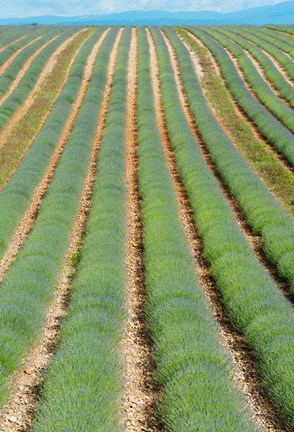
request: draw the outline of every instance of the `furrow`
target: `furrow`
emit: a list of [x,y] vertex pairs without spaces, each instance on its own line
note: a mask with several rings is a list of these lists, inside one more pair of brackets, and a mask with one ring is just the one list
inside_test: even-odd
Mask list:
[[268,28],[274,32],[274,33],[277,32],[285,36],[285,35],[289,37],[294,36],[294,32],[293,27],[292,25],[273,24],[269,24],[264,26],[266,28]]
[[290,34],[286,35],[281,32],[277,31],[276,32],[271,29],[267,28],[264,26],[262,26],[259,31],[262,34],[264,34],[271,39],[278,40],[280,44],[281,43],[285,44],[288,48],[288,50],[291,50],[292,56],[293,58],[293,53],[294,43],[291,37],[290,36],[289,38]]
[[[4,50],[0,51],[0,67],[5,65],[6,61],[10,59],[10,57],[16,53],[26,45],[30,42],[35,41],[37,37],[41,36],[42,39],[46,34],[46,30],[44,26],[42,27],[36,28],[33,30],[28,28],[30,26],[22,26],[22,30],[17,32],[16,28],[13,26],[9,26],[10,31],[4,33],[9,36],[5,38],[9,44]],[[17,40],[14,39],[18,36],[21,36],[21,38]],[[1,37],[1,42],[3,43],[4,38]],[[11,34],[11,37],[8,35]]]
[[32,92],[35,95],[39,90],[39,88],[44,80],[52,71],[58,60],[59,56],[61,56],[63,52],[74,39],[78,37],[78,35],[87,31],[87,30],[88,29],[84,28],[79,31],[75,33],[64,41],[54,52],[44,67]]
[[[215,117],[230,139],[235,148],[237,148],[253,169],[265,183],[284,208],[294,216],[294,203],[291,198],[294,193],[294,179],[291,171],[286,168],[284,164],[279,160],[278,155],[260,136],[251,125],[246,116],[234,101],[231,94],[226,87],[224,82],[212,60],[210,52],[195,41],[189,38],[188,34],[183,30],[176,30],[189,52],[188,40],[191,48],[190,52],[195,54],[191,58],[195,73],[201,83],[206,102]],[[194,62],[195,55],[197,55],[204,72],[202,76],[200,76]],[[281,180],[276,182],[277,177]]]
[[[293,221],[285,211],[277,202],[258,176],[251,169],[247,163],[238,152],[233,144],[215,120],[209,108],[206,103],[202,90],[196,77],[195,85],[196,83],[195,91],[198,96],[205,104],[205,115],[209,118],[213,129],[212,133],[208,133],[208,129],[203,121],[198,121],[199,114],[197,114],[200,107],[191,100],[191,91],[187,85],[187,81],[194,81],[194,77],[188,78],[187,74],[183,71],[185,78],[186,95],[189,99],[189,103],[194,119],[197,124],[200,131],[206,138],[205,144],[210,153],[219,173],[235,198],[243,212],[253,231],[257,234],[261,236],[263,249],[268,259],[277,269],[280,276],[289,282],[290,291],[293,292],[292,266],[290,264],[293,251]],[[191,64],[190,68],[192,73],[193,67],[193,62],[189,50],[183,52],[187,62]],[[220,153],[218,147],[222,147],[225,151]],[[242,185],[246,185],[244,190],[241,193]],[[217,141],[213,137],[216,133]],[[237,178],[242,179],[240,184]]]
[[[114,38],[119,32],[115,29],[109,31],[106,39],[99,51],[93,73],[94,78],[90,85],[78,118],[80,125],[75,127],[61,160],[29,240],[8,275],[1,288],[2,306],[15,300],[23,305],[27,300],[31,302],[30,316],[23,316],[24,330],[19,334],[14,322],[1,324],[14,333],[16,345],[21,338],[23,342],[18,348],[18,353],[13,352],[13,369],[19,371],[14,374],[12,394],[2,413],[2,430],[27,430],[33,420],[44,373],[59,342],[59,328],[69,302],[72,281],[76,266],[76,257],[79,253],[89,212],[96,169],[96,161],[105,124],[107,109],[107,99],[111,85],[113,61],[111,54]],[[13,285],[13,278],[18,274],[23,274],[22,289],[15,297],[11,292],[20,288]],[[46,268],[40,281],[40,256],[35,250],[41,251],[41,260]],[[1,383],[8,375],[7,370],[1,370]],[[33,279],[38,280],[32,295],[30,290],[34,284]],[[10,283],[12,286],[7,295],[3,293]],[[49,242],[53,243],[42,256],[43,252]],[[1,361],[4,365],[5,353],[1,352]],[[4,344],[7,342],[3,333],[1,337]],[[23,270],[28,265],[29,273]],[[3,401],[3,383],[1,389]],[[79,164],[75,163],[79,156]]]
[[238,35],[232,32],[228,28],[224,29],[220,27],[217,27],[217,32],[226,36],[233,42],[234,42],[244,50],[255,66],[259,73],[267,84],[269,85],[274,93],[290,107],[294,107],[294,103],[293,99],[294,91],[293,89],[285,79],[283,75],[279,72],[275,65],[264,53],[261,48]]
[[35,189],[32,199],[22,218],[4,255],[0,262],[0,282],[2,281],[6,273],[16,258],[19,251],[29,235],[36,219],[41,205],[53,177],[60,158],[66,145],[72,131],[90,82],[97,55],[101,46],[109,31],[108,28],[103,34],[99,40],[95,45],[87,61],[83,77],[83,80],[77,97],[74,102],[72,109],[62,133],[57,147],[51,159],[43,178]]
[[[273,150],[277,152],[279,159],[284,162],[286,167],[293,171],[293,134],[275,118],[275,116],[271,114],[264,108],[258,102],[251,94],[239,76],[233,65],[232,66],[236,72],[235,77],[240,78],[240,85],[245,93],[245,97],[237,97],[238,89],[235,82],[231,79],[229,83],[224,74],[223,69],[219,63],[219,57],[218,59],[218,68],[228,90],[232,93],[232,97],[241,110],[248,119],[249,123],[254,126],[257,133],[258,133],[262,140],[266,140],[267,143],[272,146]],[[189,35],[195,42],[199,43],[199,38],[194,34],[192,29],[186,29]],[[271,129],[267,126],[270,119],[273,124]],[[210,38],[213,43],[216,43],[210,35],[206,34],[207,37]],[[217,46],[223,50],[223,54],[228,55],[220,45]],[[210,54],[214,57],[210,47],[206,47],[210,52]]]
[[15,78],[8,90],[0,99],[0,105],[1,105],[6,101],[16,88],[27,72],[30,67],[32,63],[39,54],[50,44],[60,36],[61,35],[56,35],[38,49],[35,52],[26,62],[23,67],[18,73]]
[[89,162],[88,172],[85,179],[78,212],[69,239],[69,243],[53,300],[46,314],[46,324],[39,337],[36,345],[30,350],[23,363],[21,371],[17,372],[14,377],[9,401],[3,408],[1,414],[0,431],[11,432],[15,431],[26,432],[31,426],[35,415],[37,404],[40,398],[40,391],[43,381],[44,374],[57,348],[61,323],[66,314],[66,310],[70,300],[71,285],[77,269],[73,265],[73,257],[79,255],[82,245],[90,209],[94,183],[97,170],[97,158],[104,128],[106,123],[107,113],[115,67],[118,46],[121,36],[121,31],[114,44],[108,66],[107,77],[96,130]]
[[248,41],[252,42],[262,49],[263,53],[269,57],[276,67],[284,77],[289,84],[293,87],[293,81],[294,79],[293,74],[293,70],[291,74],[289,59],[290,60],[286,53],[284,53],[277,48],[273,46],[267,42],[261,39],[256,35],[251,34],[244,29],[239,28],[235,27],[230,27],[231,30],[241,36]]
[[294,136],[278,119],[259,103],[247,88],[243,80],[239,75],[227,52],[211,35],[204,31],[199,27],[190,27],[187,28],[189,32],[197,36],[196,40],[201,39],[205,44],[217,61],[219,65],[223,77],[226,82],[227,87],[232,93],[238,104],[246,113],[249,118],[255,123],[265,139],[271,144],[276,151],[281,154],[287,159],[290,166],[294,164]]
[[[175,79],[167,46],[159,30],[154,29],[152,32],[159,55],[160,77],[162,84],[162,96],[172,145],[179,173],[186,188],[193,211],[196,226],[203,245],[203,255],[209,264],[211,273],[220,291],[230,319],[235,328],[239,330],[247,344],[253,350],[257,368],[270,399],[279,412],[277,419],[284,430],[293,428],[293,376],[293,346],[294,322],[293,307],[280,291],[262,264],[261,265],[236,220],[231,208],[219,187],[218,182],[207,165],[196,139],[187,123],[179,98]],[[199,130],[222,176],[237,195],[240,206],[250,214],[250,222],[263,237],[264,247],[268,247],[274,254],[283,242],[280,258],[284,257],[283,263],[291,275],[292,268],[290,264],[293,245],[293,234],[291,222],[286,213],[280,208],[260,181],[237,153],[222,130],[216,122],[207,106],[200,86],[193,72],[193,66],[189,53],[173,30],[166,26],[165,31],[179,59],[179,66],[185,91]],[[276,236],[283,231],[287,231],[286,238]],[[179,130],[182,123],[185,131]],[[263,199],[259,198],[259,190]]]
[[[220,67],[216,60],[210,51],[203,43],[203,42],[192,33],[189,30],[185,29],[187,35],[191,39],[205,50],[212,64],[214,69],[217,74],[222,80],[229,94],[235,110],[237,114],[241,116],[249,124],[253,131],[254,136],[261,142],[274,154],[276,158],[283,161],[286,165],[286,169],[292,172],[294,168],[288,164],[290,163],[280,154],[274,151],[271,145],[267,144],[257,125],[250,119],[246,113],[239,105],[233,95],[228,88],[226,82],[221,73]],[[191,54],[192,59],[195,72],[200,81],[201,77],[198,73],[195,62],[195,56],[193,50],[191,50],[187,42],[181,38],[182,41],[188,50]]]
[[269,30],[265,29],[265,30],[261,27],[256,27],[256,28],[249,26],[245,26],[245,30],[256,35],[260,39],[264,42],[264,41],[270,44],[275,47],[281,51],[291,59],[294,59],[294,51],[293,46],[284,41],[281,41],[277,34],[277,36],[266,33]]
[[[271,144],[267,143],[266,139],[259,129],[258,125],[254,122],[252,120],[248,115],[242,108],[238,103],[238,102],[234,96],[231,92],[227,85],[227,83],[221,72],[220,66],[216,61],[209,49],[203,44],[201,40],[188,30],[186,29],[189,36],[192,40],[206,49],[217,73],[222,79],[226,88],[230,94],[232,102],[235,108],[239,115],[243,117],[252,128],[257,139],[265,145],[267,150],[265,151],[270,151],[276,159],[277,159],[282,163],[284,167],[289,173],[293,173],[293,168],[292,164],[288,161],[284,155],[276,151]],[[190,48],[186,45],[186,46],[191,53]],[[194,57],[193,62],[194,64]]]
[[291,106],[290,102],[285,99],[274,86],[272,82],[266,75],[266,74],[263,68],[260,63],[256,60],[248,50],[243,50],[247,53],[246,54],[251,61],[255,67],[259,74],[262,78],[267,84],[270,88],[273,93],[278,97],[289,107],[291,107]]
[[[292,123],[289,119],[290,114],[292,114],[288,106],[283,105],[283,101],[275,98],[276,94],[271,94],[272,90],[270,86],[266,82],[268,95],[275,99],[275,104],[271,106],[271,107],[262,100],[262,92],[259,96],[259,90],[257,86],[256,87],[250,84],[250,77],[246,76],[245,70],[240,63],[239,58],[236,57],[229,47],[228,47],[221,41],[218,40],[217,34],[206,29],[205,30],[210,36],[223,48],[232,62],[238,75],[244,83],[245,88],[249,91],[251,95],[256,101],[262,105],[267,112],[274,116],[281,125],[285,127],[293,134],[294,130]],[[247,55],[248,59],[254,64],[251,59],[249,54]],[[283,116],[287,116],[284,122],[283,120]],[[277,109],[277,104],[280,109],[280,113]],[[226,39],[226,36],[222,35],[220,36]],[[240,46],[239,48],[241,51],[242,49]],[[252,73],[255,72],[253,68]],[[232,44],[236,44],[233,41]]]
[[[43,80],[39,84],[39,88],[34,90],[34,94],[30,95],[13,116],[6,126],[4,130],[0,131],[0,157],[3,160],[8,158],[7,153],[11,150],[6,147],[11,146],[11,142],[22,141],[24,140],[24,131],[28,130],[26,118],[24,118],[30,109],[35,113],[37,111],[41,109],[38,104],[39,98],[44,98],[45,94],[42,88],[48,83],[44,82],[50,76],[58,72],[58,58],[66,49],[70,43],[66,43],[70,40],[72,41],[75,36],[74,35],[62,44],[63,48],[59,47],[57,51],[53,54],[54,58],[53,64],[50,60],[46,66],[47,72],[43,82]],[[42,116],[35,131],[24,148],[20,153],[11,170],[7,167],[8,174],[3,173],[3,175],[0,179],[0,192],[5,186],[16,171],[24,157],[45,124],[56,102],[60,96],[69,78],[72,67],[81,49],[90,37],[92,33],[89,33],[74,53],[67,67],[63,78],[61,84],[52,100],[50,102],[50,106]],[[15,157],[12,154],[11,157],[6,165],[9,164],[10,159]],[[28,118],[28,123],[31,124],[32,120]],[[77,35],[85,31],[77,32]]]
[[53,40],[47,45],[45,47],[34,60],[20,81],[11,94],[0,106],[0,129],[3,130],[13,115],[25,101],[28,96],[35,85],[47,61],[59,45],[75,32],[75,28],[69,27],[68,29],[56,27],[51,29],[44,37],[29,47],[16,59],[2,76],[0,76],[0,87],[1,99],[7,93],[13,84],[15,79],[26,63],[31,57],[51,39],[56,35],[60,36]]
[[[263,53],[270,59],[276,68],[283,76],[289,85],[293,87],[294,81],[288,74],[287,72],[274,56],[269,53],[269,52],[262,48],[261,48]],[[246,38],[245,36],[242,37]]]
[[[38,33],[37,28],[33,28],[29,26],[1,26],[1,32],[0,53],[7,50],[12,45],[16,45],[22,41],[26,43],[25,39],[30,38],[31,36],[35,37]],[[1,59],[0,62],[1,64]]]
[[[139,78],[137,111],[138,115],[139,167],[139,184],[142,197],[142,217],[144,233],[144,255],[146,266],[146,281],[148,292],[148,301],[147,310],[154,342],[157,365],[156,377],[162,389],[162,395],[158,403],[158,409],[163,421],[162,429],[175,432],[183,430],[187,432],[197,430],[201,431],[240,430],[244,432],[256,430],[248,413],[244,408],[244,401],[239,392],[233,387],[232,374],[233,366],[220,342],[217,325],[209,309],[195,270],[195,263],[181,219],[179,206],[167,159],[163,147],[155,101],[152,58],[150,58],[150,49],[145,29],[138,29],[139,37]],[[177,129],[182,142],[185,135],[184,122],[175,120],[177,114],[172,103],[166,112],[170,123],[177,122]],[[176,99],[171,95],[172,101]]]
[[[82,29],[67,39],[57,48],[49,59],[42,71],[36,83],[24,102],[16,111],[5,126],[5,128],[0,131],[0,148],[8,144],[8,139],[13,130],[32,106],[40,91],[41,87],[45,80],[52,71],[57,62],[58,58],[73,40],[75,38],[82,32],[86,31],[86,29]],[[0,100],[0,104],[5,102],[15,89],[28,70],[30,65],[37,56],[44,49],[54,40],[60,36],[56,36],[37,50],[31,57],[19,73],[9,90]],[[41,123],[40,129],[44,123]],[[54,103],[58,96],[57,96],[53,103]]]
[[273,265],[267,258],[262,248],[262,244],[260,236],[256,235],[250,227],[242,210],[226,185],[220,174],[219,174],[210,154],[206,147],[202,137],[198,129],[193,115],[190,109],[183,87],[177,59],[170,43],[165,33],[161,31],[169,52],[171,61],[178,90],[179,97],[187,122],[201,149],[203,155],[207,164],[218,183],[220,189],[227,200],[231,208],[235,218],[251,246],[259,261],[263,265],[285,297],[294,305],[294,294],[290,292],[289,285],[287,282],[280,277],[276,269]]
[[41,35],[31,41],[19,49],[9,57],[9,58],[0,68],[0,75],[2,75],[7,69],[19,54],[28,47],[37,41],[41,39],[45,35]]
[[[92,50],[98,39],[103,33],[105,29],[101,28],[92,33],[91,37],[85,43],[72,66],[70,71],[70,75],[60,96],[57,100],[45,124],[24,157],[18,168],[10,180],[0,194],[0,210],[1,214],[0,237],[0,257],[2,258],[20,221],[32,198],[35,189],[42,179],[48,167],[53,154],[58,145],[68,118],[69,118],[76,99],[82,86],[86,64]],[[26,122],[24,125],[20,125],[19,134],[26,126]],[[29,116],[28,120],[30,128],[30,121],[31,117]],[[47,91],[50,91],[50,82]]]
[[152,41],[151,36],[149,36],[151,50],[152,74],[154,89],[155,101],[158,123],[161,134],[163,147],[172,177],[174,187],[177,197],[180,217],[182,221],[188,241],[191,253],[194,259],[195,265],[195,270],[202,290],[205,295],[208,304],[212,314],[218,324],[218,329],[223,347],[230,354],[235,368],[234,373],[234,382],[237,388],[242,391],[246,398],[247,405],[254,420],[264,431],[273,432],[277,432],[286,431],[277,414],[277,411],[269,400],[267,393],[263,385],[257,369],[254,354],[249,348],[241,334],[235,329],[230,321],[228,312],[223,302],[222,296],[211,273],[208,264],[203,257],[203,244],[195,225],[194,213],[192,208],[183,182],[180,176],[177,168],[177,164],[171,144],[161,99],[159,72],[155,48]]
[[126,308],[128,315],[124,327],[124,337],[121,343],[122,352],[124,363],[124,373],[125,389],[123,397],[123,430],[133,432],[150,429],[155,432],[159,430],[157,426],[159,422],[155,407],[159,397],[160,391],[155,380],[155,367],[154,353],[148,321],[146,315],[146,307],[147,297],[144,274],[143,241],[143,229],[140,215],[141,211],[140,197],[138,187],[138,169],[136,108],[137,88],[137,31],[133,29],[130,51],[128,74],[128,95],[126,136],[127,150],[126,159],[127,163],[126,170],[128,222],[127,237],[126,264],[128,275],[128,291]]
[[12,41],[5,45],[0,48],[0,53],[10,46],[22,40],[27,36],[25,35],[22,36],[17,39]]
[[123,385],[122,364],[118,348],[122,335],[122,326],[125,315],[125,306],[124,302],[126,285],[125,256],[126,224],[125,146],[125,137],[127,74],[131,35],[131,28],[125,28],[118,48],[117,63],[109,103],[107,118],[97,162],[97,172],[83,246],[81,250],[76,278],[73,282],[71,298],[67,316],[62,325],[59,346],[46,375],[42,391],[42,396],[32,431],[49,431],[79,430],[86,425],[88,430],[99,430],[100,432],[119,431],[119,415]]

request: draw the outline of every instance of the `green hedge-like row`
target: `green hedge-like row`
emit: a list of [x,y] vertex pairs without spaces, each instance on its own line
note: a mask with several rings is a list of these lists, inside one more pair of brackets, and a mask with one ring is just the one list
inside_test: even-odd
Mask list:
[[[41,28],[32,28],[28,26],[1,26],[0,31],[0,47],[3,51],[1,53],[8,47],[7,45],[13,44],[20,38],[24,38],[28,35],[33,33],[40,29]],[[1,60],[0,65],[2,65],[3,64]]]
[[[98,114],[103,94],[106,77],[109,54],[116,31],[112,29],[112,36],[108,36],[98,55],[92,79],[74,128],[42,205],[37,219],[30,235],[14,263],[7,273],[0,287],[0,399],[2,404],[7,392],[7,384],[12,374],[19,366],[29,348],[35,341],[44,323],[45,312],[52,299],[68,243],[74,219],[77,213],[84,182],[88,167],[90,154],[95,133]],[[95,36],[100,35],[101,31]]]
[[214,118],[208,107],[202,92],[201,86],[195,75],[189,53],[177,39],[176,47],[178,55],[181,56],[181,61],[185,60],[185,65],[180,64],[184,88],[188,98],[190,106],[200,132],[216,166],[219,173],[222,177],[244,213],[249,224],[255,232],[261,236],[263,249],[269,259],[277,268],[280,275],[289,281],[291,291],[294,292],[294,269],[292,264],[294,257],[294,222],[287,213],[278,203],[259,178],[252,170],[236,149],[233,144]]
[[268,35],[275,38],[284,43],[291,46],[293,49],[294,47],[294,42],[293,38],[289,37],[290,36],[284,33],[281,33],[265,27],[259,27],[259,32],[262,34]]
[[[293,367],[294,355],[294,316],[292,307],[282,294],[254,254],[236,221],[229,205],[221,192],[215,178],[207,166],[192,133],[186,128],[186,133],[183,133],[183,124],[187,124],[176,95],[176,86],[167,48],[159,30],[153,30],[159,56],[161,85],[165,110],[168,121],[168,127],[174,150],[179,172],[184,183],[193,209],[196,224],[204,245],[204,256],[210,264],[212,274],[221,292],[231,320],[236,327],[244,334],[245,339],[253,350],[265,385],[273,402],[278,408],[289,426],[294,427],[294,371]],[[187,49],[173,31],[167,27],[166,32],[177,54],[186,91],[197,122],[201,135],[210,148],[214,142],[214,152],[218,155],[232,153],[231,149],[222,145],[223,138],[215,127],[215,121],[208,110],[199,85],[195,78],[190,57]],[[246,186],[245,177],[234,174],[246,198]],[[199,87],[197,94],[190,90]],[[223,160],[222,168],[228,168]],[[239,168],[236,160],[235,169]],[[231,158],[230,165],[235,163]]]
[[[164,392],[159,408],[167,430],[176,432],[203,431],[254,431],[255,427],[244,407],[244,400],[234,387],[232,380],[232,364],[220,345],[218,331],[196,277],[194,264],[182,224],[179,218],[176,198],[156,123],[150,73],[148,45],[144,29],[139,29],[139,36],[137,121],[138,125],[139,190],[141,198],[144,245],[144,259],[148,297],[147,313],[156,350],[157,370],[157,378]],[[180,113],[175,125],[182,140],[190,138],[190,134],[182,118],[178,103],[168,107],[165,103],[168,124]]]
[[271,60],[262,50],[262,49],[238,35],[229,30],[229,27],[218,26],[214,27],[218,32],[225,35],[235,42],[240,46],[249,52],[260,64],[266,76],[275,88],[275,89],[279,91],[280,95],[286,100],[294,107],[294,90],[292,86],[286,81],[284,77],[275,66]]
[[[10,118],[25,100],[36,83],[47,61],[60,44],[62,43],[76,31],[71,28],[63,33],[49,44],[34,60],[26,73],[18,85],[12,93],[0,107],[0,129],[3,129]],[[43,38],[37,41],[20,53],[10,66],[0,78],[0,97],[4,96],[10,87],[26,60],[39,48],[55,36],[60,34],[60,30],[54,30]]]
[[271,114],[251,95],[250,91],[246,88],[242,79],[238,74],[234,65],[226,51],[208,34],[198,27],[187,26],[187,29],[202,41],[212,53],[220,67],[223,76],[230,91],[241,108],[247,115],[257,126],[259,130],[266,139],[268,143],[272,145],[277,151],[284,155],[287,160],[294,166],[294,135],[285,127]]
[[249,32],[247,28],[235,26],[230,26],[230,30],[234,32],[252,42],[261,48],[268,53],[279,62],[282,67],[293,81],[294,79],[293,61],[282,51],[270,43],[260,38],[258,34]]
[[80,50],[72,66],[69,77],[62,92],[56,101],[49,115],[45,124],[31,146],[17,170],[3,190],[0,193],[0,212],[1,216],[0,233],[0,257],[2,257],[17,226],[23,213],[26,209],[32,197],[35,188],[41,180],[52,155],[56,147],[66,121],[70,113],[72,106],[80,88],[87,59],[93,47],[97,41],[97,35],[101,35],[104,30],[99,30],[99,33],[94,33],[84,44]]
[[268,28],[277,31],[288,33],[292,35],[294,35],[294,26],[292,25],[266,25],[265,28]]
[[67,317],[62,327],[60,345],[54,357],[45,379],[42,397],[33,431],[85,431],[114,432],[119,430],[120,400],[122,396],[122,372],[121,361],[118,354],[118,344],[121,338],[122,327],[125,316],[125,296],[126,276],[124,262],[125,257],[126,227],[125,142],[127,76],[128,61],[131,36],[131,28],[126,28],[123,33],[119,48],[116,70],[111,94],[106,127],[104,131],[97,163],[98,167],[88,221],[77,276],[73,284],[73,291]]
[[245,26],[244,28],[249,32],[257,36],[261,39],[274,46],[283,52],[287,53],[288,54],[294,59],[294,49],[289,44],[282,41],[274,34],[274,35],[270,34],[266,34],[267,30],[249,26]]
[[[238,63],[240,68],[243,72],[246,80],[257,97],[293,134],[294,132],[294,121],[293,110],[286,105],[278,96],[276,96],[270,87],[259,74],[251,60],[243,50],[242,48],[232,41],[226,36],[217,32],[213,29],[208,27],[204,27],[205,32],[214,38],[220,45],[229,50]],[[294,137],[293,139],[293,148],[294,146]]]
[[[8,37],[9,42],[11,38],[13,43],[3,50],[0,54],[0,66],[2,66],[15,52],[29,43],[38,37],[43,36],[46,34],[46,29],[41,27],[42,28],[36,28],[27,33],[15,35],[14,31],[9,39]],[[25,36],[24,38],[18,41],[13,42],[13,39],[17,39],[23,35]],[[2,43],[2,36],[1,38],[0,37]],[[2,44],[5,45],[5,43]]]
[[[0,98],[2,98],[9,89],[11,85],[15,79],[17,75],[23,67],[28,59],[40,48],[51,39],[56,36],[60,36],[56,40],[60,40],[64,32],[59,29],[53,29],[46,34],[41,37],[41,38],[34,42],[23,50],[22,52],[18,54],[10,65],[3,74],[0,75]],[[65,33],[68,34],[68,32]]]
[[[22,31],[20,35],[15,34],[18,32],[15,32],[14,34],[12,26],[4,25],[0,25],[0,49],[2,50],[7,44],[12,43],[17,39],[25,36],[22,34]],[[6,41],[7,39],[7,43]]]

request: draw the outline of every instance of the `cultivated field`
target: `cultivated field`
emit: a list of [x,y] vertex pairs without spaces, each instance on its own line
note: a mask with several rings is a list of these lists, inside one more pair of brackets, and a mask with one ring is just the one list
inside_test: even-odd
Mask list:
[[294,112],[294,26],[189,26],[181,28],[161,27],[54,27],[32,26],[0,27],[0,423],[0,431],[63,432],[213,432],[294,431]]

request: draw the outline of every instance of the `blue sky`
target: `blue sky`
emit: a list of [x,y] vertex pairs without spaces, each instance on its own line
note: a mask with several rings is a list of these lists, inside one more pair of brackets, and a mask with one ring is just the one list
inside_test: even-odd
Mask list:
[[57,14],[60,15],[82,15],[115,12],[137,9],[144,10],[168,10],[172,11],[183,10],[216,10],[220,12],[226,12],[258,6],[280,3],[283,0],[172,0],[79,0],[8,0],[0,0],[0,18],[11,17],[20,17]]

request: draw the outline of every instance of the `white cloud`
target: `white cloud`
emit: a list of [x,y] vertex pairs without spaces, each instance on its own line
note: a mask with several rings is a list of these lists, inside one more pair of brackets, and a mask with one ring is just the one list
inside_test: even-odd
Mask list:
[[142,10],[167,10],[171,11],[184,10],[215,10],[221,12],[225,12],[263,5],[276,4],[283,0],[187,0],[89,0],[29,0],[14,0],[11,2],[0,0],[0,17],[18,17],[54,14],[67,15],[75,15],[96,14],[137,9]]

